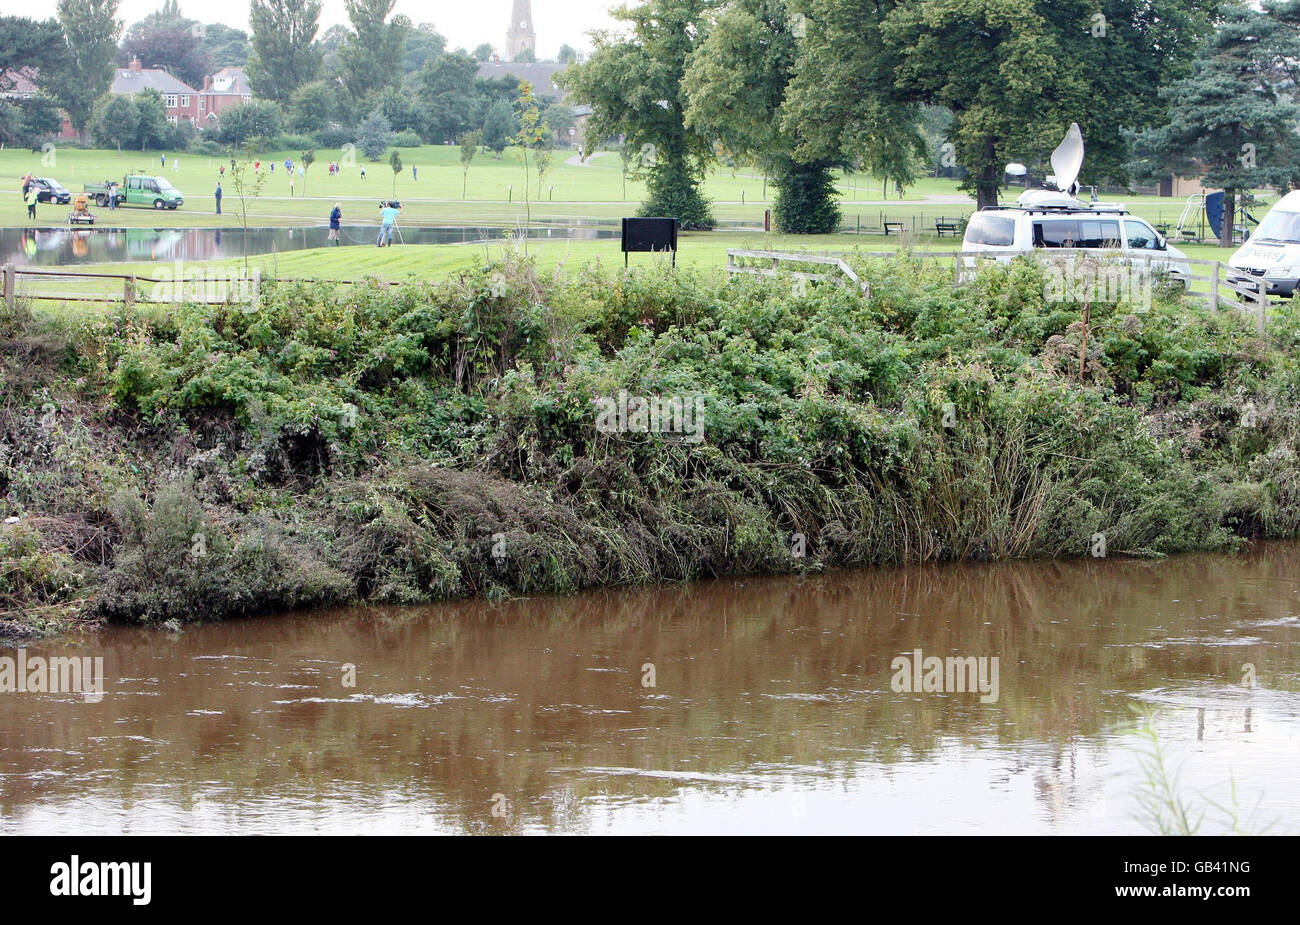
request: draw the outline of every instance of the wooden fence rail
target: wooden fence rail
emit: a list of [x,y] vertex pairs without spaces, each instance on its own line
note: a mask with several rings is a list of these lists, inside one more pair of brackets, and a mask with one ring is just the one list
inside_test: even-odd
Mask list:
[[[836,268],[869,294],[869,281],[863,280],[847,265],[845,258],[851,256],[860,259],[894,259],[903,258],[952,262],[954,284],[968,282],[980,267],[998,259],[986,251],[873,251],[802,253],[746,250],[728,250],[727,270],[729,274],[751,274],[770,276],[785,274],[814,281],[829,282],[843,278],[837,274],[784,270],[781,266],[792,264],[820,264]],[[1222,262],[1196,258],[1170,262],[1187,265],[1187,297],[1204,303],[1210,307],[1240,310],[1254,315],[1258,331],[1262,334],[1266,324],[1268,299],[1262,281],[1255,283]],[[1065,268],[1086,260],[1093,261],[1097,268],[1140,270],[1139,280],[1149,288],[1161,271],[1152,266],[1167,262],[1162,257],[1116,257],[1113,251],[1074,250],[1064,253],[1034,249],[1022,252],[1000,253],[996,257],[1026,257]],[[741,260],[764,261],[766,266],[742,265]],[[1192,289],[1197,283],[1208,284],[1208,293]]]

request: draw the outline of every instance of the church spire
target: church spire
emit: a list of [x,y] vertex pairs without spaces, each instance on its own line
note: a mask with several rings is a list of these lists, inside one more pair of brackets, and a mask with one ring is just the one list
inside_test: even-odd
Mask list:
[[536,36],[532,17],[530,0],[514,0],[512,19],[507,34],[507,60],[513,60],[521,53],[526,50],[535,52],[536,46]]

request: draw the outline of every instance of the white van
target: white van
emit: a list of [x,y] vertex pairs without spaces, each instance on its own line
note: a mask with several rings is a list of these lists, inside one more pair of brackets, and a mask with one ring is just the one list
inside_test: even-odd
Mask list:
[[[1132,264],[1150,264],[1152,270],[1169,276],[1186,284],[1191,274],[1186,254],[1171,245],[1145,220],[1129,214],[1121,204],[1098,203],[1086,206],[1064,193],[1048,190],[1031,190],[1022,195],[1015,206],[991,208],[975,213],[969,220],[963,240],[963,251],[985,253],[1001,262],[1008,262],[1015,256],[1040,249],[1078,252],[1082,255],[1119,257]],[[964,262],[972,267],[978,259],[969,257]]]
[[1238,273],[1229,272],[1227,278],[1233,285],[1257,291],[1261,281],[1268,294],[1289,297],[1294,293],[1300,280],[1300,190],[1286,194],[1273,206],[1257,227],[1248,241],[1233,254],[1227,264]]

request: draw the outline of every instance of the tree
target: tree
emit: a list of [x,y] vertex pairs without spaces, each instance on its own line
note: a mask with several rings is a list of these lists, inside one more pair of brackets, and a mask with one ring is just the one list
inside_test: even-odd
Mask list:
[[420,75],[417,92],[418,102],[423,117],[426,137],[436,143],[444,143],[469,129],[478,63],[471,57],[462,53],[448,53],[427,64]]
[[294,132],[309,133],[319,130],[335,120],[336,87],[330,85],[323,81],[318,80],[304,85],[295,92],[289,104],[289,123]]
[[391,22],[387,21],[397,0],[347,0],[346,8],[353,31],[348,40],[339,50],[340,75],[351,98],[356,101],[366,98],[368,94],[387,86],[397,86],[400,82],[401,72],[397,65],[401,61],[410,21],[404,16],[395,16]]
[[0,16],[0,94],[8,93],[12,88],[18,73],[25,68],[41,70],[56,64],[63,51],[63,34],[59,23],[53,19],[38,21],[26,17]]
[[463,170],[463,199],[467,198],[467,192],[468,174],[473,160],[482,142],[482,131],[471,131],[463,134],[460,141],[460,160]]
[[578,57],[576,50],[566,43],[562,45],[558,53],[557,59],[560,64],[568,64],[576,61]]
[[[1183,74],[1205,25],[1209,0],[990,0],[974,6],[962,0],[914,0],[877,4],[862,0],[810,0],[809,47],[825,60],[837,54],[853,56],[853,62],[820,68],[830,109],[844,109],[857,131],[870,129],[872,107],[901,101],[942,105],[954,113],[951,140],[957,160],[969,171],[965,185],[975,191],[979,207],[995,206],[1006,160],[1035,160],[1054,148],[1072,120],[1081,123],[1089,140],[1089,175],[1121,176],[1126,160],[1120,125],[1145,126],[1158,114],[1159,88]],[[874,73],[890,74],[892,86],[882,89],[875,80],[866,94],[856,81]],[[813,75],[807,92],[816,92]]]
[[482,62],[486,62],[491,60],[495,53],[494,47],[488,43],[482,43],[474,49],[471,55],[476,61]]
[[163,68],[192,87],[201,87],[205,76],[211,71],[211,62],[200,46],[196,21],[183,17],[177,0],[164,0],[162,8],[130,26],[123,37],[118,59],[122,65],[135,56],[147,67]]
[[484,146],[499,156],[510,143],[510,139],[518,130],[518,122],[509,103],[498,100],[490,106],[487,111],[482,131]]
[[577,124],[572,108],[560,103],[547,105],[542,114],[542,120],[557,141],[564,145],[569,143],[569,130]]
[[1273,12],[1260,12],[1244,5],[1226,4],[1219,9],[1220,22],[1197,57],[1191,75],[1170,85],[1163,94],[1168,103],[1168,123],[1141,135],[1141,142],[1155,159],[1184,177],[1202,176],[1203,184],[1225,189],[1220,246],[1232,246],[1236,193],[1263,185],[1288,185],[1296,176],[1297,139],[1293,128],[1300,119],[1300,106],[1281,91],[1278,79],[1293,63],[1288,52],[1294,51],[1294,26],[1281,22]]
[[371,161],[377,161],[390,147],[392,140],[391,127],[387,119],[381,112],[371,112],[359,125],[357,131],[357,145]]
[[309,149],[302,152],[300,156],[300,161],[302,165],[304,182],[303,189],[303,195],[306,196],[307,184],[310,168],[315,160],[315,156],[314,149]]
[[778,229],[786,233],[832,233],[838,229],[840,218],[832,170],[843,158],[835,146],[804,163],[794,155],[799,142],[798,120],[781,121],[782,109],[798,56],[798,36],[785,0],[738,0],[720,15],[705,42],[693,53],[684,78],[688,99],[687,126],[737,156],[749,158],[775,177],[777,192],[774,212]]
[[101,98],[91,125],[91,135],[99,146],[115,146],[119,152],[124,144],[130,145],[138,140],[139,111],[132,98],[124,95],[109,94]]
[[517,63],[535,63],[537,59],[535,51],[531,48],[524,48],[514,56],[513,61]]
[[215,133],[215,139],[224,144],[239,148],[254,146],[279,134],[282,128],[282,120],[279,107],[269,101],[253,100],[253,101],[232,107],[221,113],[219,126]]
[[393,195],[396,196],[396,181],[403,168],[402,160],[399,152],[394,149],[391,153],[389,160],[390,167],[393,173]]
[[251,48],[247,32],[219,23],[209,23],[202,26],[198,49],[211,63],[212,68],[219,69],[226,67],[243,67],[247,65]]
[[446,40],[431,23],[421,23],[407,31],[402,60],[402,74],[416,74],[431,61],[435,60],[446,52]]
[[300,87],[316,79],[321,69],[322,51],[313,43],[320,23],[321,0],[252,0],[248,19],[252,30],[252,47],[247,69],[249,80],[257,96],[282,104],[286,103]]
[[142,151],[150,148],[159,149],[164,147],[170,134],[171,125],[167,118],[166,107],[160,92],[152,89],[146,89],[135,94],[133,98],[137,114],[136,141]]
[[83,138],[96,101],[109,89],[113,74],[113,57],[123,24],[115,18],[119,0],[58,0],[57,9],[59,22],[63,32],[63,50],[40,74],[42,87],[67,113],[72,126]]
[[573,65],[560,74],[558,80],[569,90],[573,101],[594,107],[587,134],[593,138],[606,138],[621,134],[640,155],[640,168],[648,177],[648,199],[641,205],[640,214],[677,217],[686,229],[709,229],[715,224],[701,189],[704,169],[712,155],[712,147],[702,136],[686,128],[685,113],[688,103],[682,80],[691,53],[703,42],[715,0],[649,0],[634,7],[626,6],[611,11],[614,18],[632,25],[630,37],[603,32],[592,33],[596,47],[586,63]]
[[[516,105],[519,116],[519,131],[511,141],[521,149],[524,172],[524,197],[526,216],[526,228],[531,226],[531,186],[529,152],[534,150],[539,155],[550,147],[550,133],[542,121],[541,108],[529,82],[522,82],[521,93]],[[537,165],[539,194],[542,180],[543,162],[539,160]],[[526,254],[528,247],[528,236],[524,234],[524,248]],[[548,155],[543,163],[548,167],[551,161]]]

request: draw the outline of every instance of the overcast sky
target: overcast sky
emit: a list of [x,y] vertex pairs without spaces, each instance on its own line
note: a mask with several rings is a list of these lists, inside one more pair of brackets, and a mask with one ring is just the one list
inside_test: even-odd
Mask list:
[[[414,23],[431,22],[448,40],[451,48],[462,47],[471,49],[484,41],[502,49],[514,0],[471,0],[465,3],[446,0],[397,0],[396,12],[406,14]],[[622,4],[620,0],[531,0],[540,57],[553,58],[561,45],[567,43],[579,48],[589,48],[585,33],[592,29],[612,26],[606,11]],[[248,25],[248,3],[244,0],[230,0],[221,4],[210,0],[180,0],[180,7],[186,16],[206,23],[219,22],[246,30]],[[46,18],[55,15],[56,0],[0,0],[0,13]],[[128,25],[162,6],[162,0],[121,0],[118,17]],[[347,24],[344,0],[323,0],[321,31],[336,23]]]

